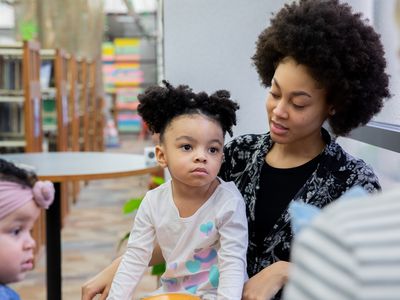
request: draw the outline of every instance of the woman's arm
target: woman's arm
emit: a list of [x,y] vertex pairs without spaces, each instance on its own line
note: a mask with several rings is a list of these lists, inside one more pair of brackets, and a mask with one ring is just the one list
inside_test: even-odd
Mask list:
[[276,295],[280,289],[284,286],[288,279],[288,271],[290,266],[290,262],[280,261],[267,267],[254,276],[249,279],[245,284],[243,291],[243,295],[242,300],[263,300],[270,299]]
[[99,300],[105,300],[108,295],[112,282],[114,276],[122,259],[122,255],[121,257],[116,258],[113,262],[94,277],[85,282],[82,287],[81,292],[81,300],[92,300],[95,296],[99,294],[100,296]]
[[[108,295],[114,276],[122,259],[122,255],[121,257],[116,258],[113,262],[99,273],[89,280],[83,284],[81,291],[81,300],[92,300],[98,293],[101,297],[97,300],[105,300]],[[153,252],[151,260],[149,266],[162,263],[164,262],[160,247],[156,245]]]

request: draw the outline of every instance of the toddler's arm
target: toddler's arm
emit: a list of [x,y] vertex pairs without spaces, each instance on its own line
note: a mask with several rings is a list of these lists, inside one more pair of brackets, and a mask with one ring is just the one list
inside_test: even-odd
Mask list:
[[113,300],[126,300],[131,299],[134,291],[149,263],[153,249],[155,234],[151,214],[151,210],[148,198],[145,197],[142,202],[136,215],[134,223],[128,242],[126,251],[123,256],[117,272],[112,283],[109,295],[106,299]]
[[246,257],[248,241],[248,231],[245,205],[243,198],[238,198],[236,207],[226,212],[219,227],[220,239],[221,247],[218,254],[218,257],[220,273],[218,289],[218,300],[240,300],[242,297],[242,293],[244,282],[247,278],[246,267]]

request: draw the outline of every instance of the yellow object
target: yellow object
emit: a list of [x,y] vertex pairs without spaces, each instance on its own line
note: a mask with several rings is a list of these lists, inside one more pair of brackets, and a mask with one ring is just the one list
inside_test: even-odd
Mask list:
[[156,296],[152,296],[144,298],[141,299],[143,300],[200,300],[200,297],[192,295],[186,294],[170,293],[172,294],[161,294]]
[[119,47],[134,46],[136,47],[139,46],[140,42],[140,39],[138,38],[115,38],[114,41],[115,46]]

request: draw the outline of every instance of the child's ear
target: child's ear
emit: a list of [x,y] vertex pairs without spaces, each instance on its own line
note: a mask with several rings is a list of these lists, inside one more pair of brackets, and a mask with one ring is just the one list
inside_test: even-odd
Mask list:
[[163,168],[167,167],[167,163],[163,147],[160,145],[156,145],[155,149],[155,153],[158,164]]

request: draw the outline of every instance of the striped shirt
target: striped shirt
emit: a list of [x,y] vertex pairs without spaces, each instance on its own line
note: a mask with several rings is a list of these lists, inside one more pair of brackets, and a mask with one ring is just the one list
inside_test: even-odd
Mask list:
[[285,288],[283,300],[340,300],[348,299],[379,300],[400,299],[400,188],[391,191],[370,196],[342,201],[338,201],[330,205],[306,228],[296,238],[292,250],[292,260],[293,264],[288,283]]

